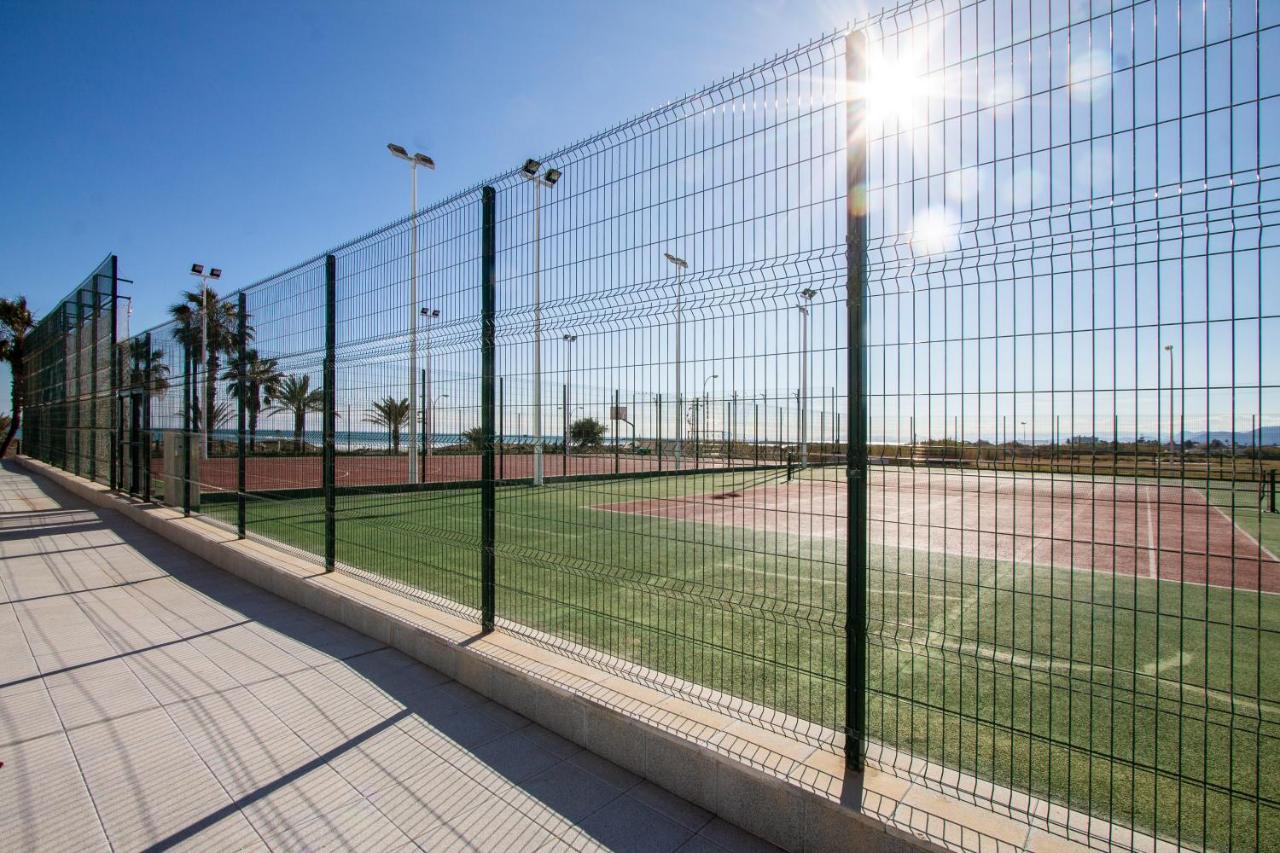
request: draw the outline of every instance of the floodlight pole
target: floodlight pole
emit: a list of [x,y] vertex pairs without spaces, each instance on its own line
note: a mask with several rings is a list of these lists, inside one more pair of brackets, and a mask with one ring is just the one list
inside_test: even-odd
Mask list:
[[801,317],[801,346],[800,385],[801,403],[799,415],[799,427],[801,450],[801,466],[808,466],[808,440],[807,431],[808,423],[807,410],[808,406],[809,332],[809,322],[810,316],[809,305],[816,291],[806,287],[800,294],[804,302],[798,306]]
[[220,278],[220,269],[211,266],[206,273],[203,265],[192,265],[191,274],[201,279],[200,298],[201,330],[199,363],[197,369],[204,387],[199,428],[202,435],[201,448],[201,459],[208,459],[210,438],[207,426],[211,415],[209,392],[210,385],[207,373],[209,355],[208,338],[208,278]]
[[534,486],[542,486],[544,481],[542,405],[541,326],[542,313],[540,279],[541,231],[540,227],[541,193],[542,180],[533,178],[535,202],[534,221],[535,234],[534,243],[534,330],[535,336],[534,359],[534,391],[535,401],[534,424],[535,435],[533,481]]
[[[417,188],[416,170],[419,165],[434,169],[434,162],[424,154],[416,153],[412,156],[401,146],[389,144],[388,148],[394,156],[409,163],[411,174],[410,286],[408,303],[409,323],[409,355],[408,370],[409,410],[412,414],[418,410],[417,391],[418,370],[417,363],[417,331],[419,310],[417,293],[418,289]],[[411,433],[408,451],[408,483],[418,483],[418,449],[416,437]]]
[[572,355],[573,351],[572,344],[576,342],[578,336],[565,333],[563,337],[566,347],[566,374],[564,404],[564,441],[566,468],[564,475],[568,476],[567,463],[571,454],[570,445],[571,411]]
[[676,318],[675,365],[675,391],[676,397],[677,431],[675,454],[675,471],[680,471],[683,450],[684,418],[682,387],[682,274],[688,265],[685,260],[669,253],[664,253],[664,257],[676,268],[675,282],[676,286],[676,299],[675,304]]
[[432,445],[434,436],[433,391],[433,361],[432,338],[432,321],[439,317],[439,310],[423,307],[420,312],[426,321],[426,364],[424,372],[423,390],[424,402],[427,406],[423,427],[424,463],[422,467],[423,472],[422,481],[426,482],[429,475],[429,469],[432,453]]
[[[410,291],[409,298],[409,313],[410,331],[408,376],[409,380],[409,411],[413,412],[417,410],[417,393],[416,380],[418,371],[417,364],[417,331],[419,311],[417,291],[417,194],[416,165],[411,159],[410,163],[411,177]],[[418,483],[418,451],[417,442],[411,440],[409,444],[408,463],[409,483]]]
[[533,485],[539,486],[544,484],[542,397],[542,314],[540,277],[541,273],[541,188],[554,186],[561,174],[559,170],[552,167],[542,170],[542,163],[533,159],[528,159],[519,173],[534,185],[534,362],[534,431],[535,435],[534,450]]

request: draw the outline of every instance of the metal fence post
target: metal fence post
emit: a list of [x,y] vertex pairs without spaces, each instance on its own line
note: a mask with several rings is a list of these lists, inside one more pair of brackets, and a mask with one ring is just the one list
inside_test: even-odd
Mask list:
[[97,433],[99,428],[97,407],[98,385],[98,350],[99,316],[101,308],[98,290],[98,277],[94,275],[90,318],[89,389],[88,478],[96,483],[97,469]]
[[325,352],[323,368],[323,470],[325,545],[325,571],[333,571],[336,561],[335,474],[336,389],[336,257],[330,253],[325,260],[325,280],[326,294],[325,317]]
[[846,370],[848,419],[846,536],[847,560],[845,651],[846,657],[846,762],[853,770],[863,769],[866,755],[866,648],[867,617],[866,474],[865,317],[863,306],[867,258],[866,231],[867,177],[864,97],[859,94],[865,74],[865,34],[856,30],[846,36],[846,174],[847,262],[846,279],[847,361]]
[[[237,311],[237,351],[238,355],[237,386],[238,405],[237,410],[237,532],[240,539],[246,538],[246,413],[247,331],[247,297],[243,291],[238,294]],[[259,393],[255,388],[255,399]],[[256,398],[254,406],[259,405]]]
[[498,467],[498,480],[505,480],[505,384],[505,377],[498,377]]
[[144,343],[145,351],[144,360],[142,414],[142,445],[145,450],[141,458],[143,486],[143,501],[149,503],[152,499],[152,481],[151,468],[152,436],[150,430],[150,405],[153,379],[152,374],[152,342],[151,333],[147,332],[144,336]]
[[495,302],[496,268],[496,194],[493,187],[485,186],[482,191],[481,302],[482,309],[481,344],[482,373],[481,392],[481,425],[483,433],[481,515],[481,596],[482,630],[493,631],[495,621],[496,573],[495,535],[496,495],[494,474],[495,414],[496,308]]
[[113,255],[111,261],[110,326],[110,359],[109,363],[110,375],[110,408],[115,431],[111,444],[111,482],[109,487],[113,490],[122,489],[124,480],[124,410],[121,392],[123,388],[121,359],[118,350],[118,257]]
[[193,426],[193,412],[195,389],[192,373],[195,361],[190,345],[184,345],[184,421],[182,448],[183,455],[182,504],[184,516],[189,516],[191,507],[190,497],[191,485],[191,433]]

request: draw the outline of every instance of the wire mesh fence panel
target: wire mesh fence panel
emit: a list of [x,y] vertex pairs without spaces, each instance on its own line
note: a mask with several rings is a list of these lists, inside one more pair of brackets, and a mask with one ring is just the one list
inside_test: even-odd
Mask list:
[[115,393],[112,370],[117,330],[117,258],[109,255],[95,270],[32,329],[25,344],[26,388],[22,427],[24,453],[103,484],[112,484],[113,450],[117,434],[114,421]]
[[[920,758],[1114,822],[1093,825],[1102,840],[1138,844],[1129,831],[1199,847],[1274,848],[1280,832],[1278,680],[1264,662],[1278,651],[1276,527],[1258,508],[1269,468],[1280,464],[1274,445],[1279,401],[1263,343],[1280,329],[1274,275],[1275,249],[1277,87],[1260,73],[1258,55],[1278,39],[1276,10],[1263,3],[977,3],[914,5],[884,16],[868,28],[868,393],[872,454],[886,463],[869,477],[869,726],[883,745],[880,762],[905,769]],[[1049,812],[1049,822],[1085,831],[1085,824]]]
[[841,456],[841,437],[823,439],[813,421],[830,406],[827,388],[843,385],[844,189],[844,38],[835,36],[806,45],[665,108],[549,156],[495,182],[498,208],[498,372],[502,380],[503,459],[508,482],[497,500],[497,612],[512,630],[569,649],[613,668],[835,748],[844,724],[844,553],[837,508],[825,482],[792,474]]
[[480,403],[479,298],[480,194],[468,192],[336,251],[336,403],[339,428],[336,437],[336,550],[338,563],[471,614],[479,607],[480,560],[478,428]]

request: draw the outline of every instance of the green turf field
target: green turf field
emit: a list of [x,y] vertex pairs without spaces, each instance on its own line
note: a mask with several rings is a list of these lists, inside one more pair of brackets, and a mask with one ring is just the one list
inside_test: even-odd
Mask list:
[[[1134,577],[1021,566],[996,561],[873,546],[870,550],[869,722],[874,739],[1020,790],[1194,844],[1251,849],[1280,843],[1280,733],[1280,667],[1264,664],[1280,658],[1280,610],[1275,596]],[[497,540],[498,616],[829,727],[843,726],[844,543],[840,538],[797,535],[611,511],[601,505],[635,500],[740,491],[776,475],[741,472],[498,489]],[[337,560],[473,608],[479,604],[479,490],[338,497]],[[323,546],[322,501],[311,498],[286,501],[252,500],[249,530],[317,554]],[[1273,517],[1256,518],[1264,541],[1274,541]],[[206,508],[231,521],[234,504]]]

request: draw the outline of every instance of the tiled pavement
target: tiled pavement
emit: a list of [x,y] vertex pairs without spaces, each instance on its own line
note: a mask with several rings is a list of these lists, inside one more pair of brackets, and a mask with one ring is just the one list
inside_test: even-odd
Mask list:
[[385,646],[227,575],[109,511],[96,510],[7,462],[0,473],[0,846],[5,849],[361,849],[494,850],[607,849],[655,851],[767,850],[771,847]]

